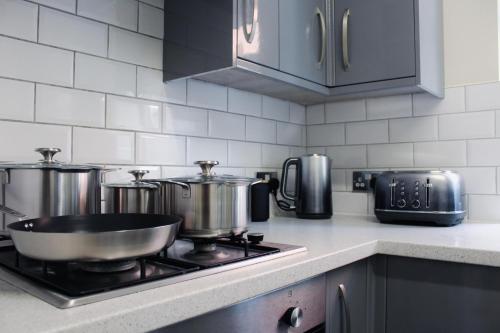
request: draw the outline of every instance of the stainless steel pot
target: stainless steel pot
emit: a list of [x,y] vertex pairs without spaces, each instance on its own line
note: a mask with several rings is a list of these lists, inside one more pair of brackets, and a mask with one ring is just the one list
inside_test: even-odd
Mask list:
[[[54,155],[62,150],[55,148],[39,148],[34,150],[42,154],[43,159],[37,163],[25,164],[0,164],[0,212],[4,212],[9,208],[26,214],[28,218],[35,218],[68,215],[78,215],[97,214],[101,212],[101,186],[101,176],[104,171],[100,166],[84,165],[75,165],[65,164],[54,160]],[[17,220],[15,218],[1,214],[1,228],[5,230],[6,225]]]
[[212,167],[219,164],[217,161],[198,161],[194,163],[201,167],[202,173],[196,176],[154,180],[161,184],[161,191],[162,213],[181,216],[184,220],[180,229],[180,236],[194,238],[217,238],[243,234],[247,229],[247,223],[250,217],[250,185],[262,182],[258,179],[224,175],[218,176],[211,172]]
[[151,183],[142,182],[143,177],[150,172],[147,170],[132,170],[128,172],[136,179],[129,183],[117,184],[103,184],[105,205],[105,213],[130,213],[153,214],[158,214],[160,206],[159,203],[159,185]]

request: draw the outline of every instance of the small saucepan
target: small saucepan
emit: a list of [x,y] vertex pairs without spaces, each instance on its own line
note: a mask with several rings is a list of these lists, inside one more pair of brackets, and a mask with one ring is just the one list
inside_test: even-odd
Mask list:
[[94,262],[130,259],[157,253],[163,249],[172,245],[175,240],[182,218],[166,215],[140,214],[96,214],[98,215],[49,217],[25,220],[9,224],[8,229],[16,248],[21,254],[31,258],[49,261],[87,261]]

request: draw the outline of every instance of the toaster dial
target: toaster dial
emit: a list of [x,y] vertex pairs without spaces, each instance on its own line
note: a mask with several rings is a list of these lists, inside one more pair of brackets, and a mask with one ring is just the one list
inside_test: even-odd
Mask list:
[[407,204],[405,199],[400,199],[399,201],[398,199],[397,205],[399,208],[403,208],[406,207],[406,203]]
[[429,179],[411,178],[393,178],[390,184],[389,183],[391,199],[390,197],[391,207],[396,207],[399,209],[405,209],[422,210],[429,207],[430,201],[430,190],[432,186],[430,183]]

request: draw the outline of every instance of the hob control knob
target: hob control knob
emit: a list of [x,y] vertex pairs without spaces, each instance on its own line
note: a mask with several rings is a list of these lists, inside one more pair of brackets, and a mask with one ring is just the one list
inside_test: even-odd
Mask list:
[[398,199],[397,206],[400,208],[404,208],[406,206],[406,202],[405,199],[400,199],[399,201]]
[[248,236],[247,237],[248,241],[252,243],[253,244],[258,244],[263,241],[264,238],[264,234],[262,233],[250,233],[246,235]]
[[301,324],[303,319],[303,312],[301,308],[299,307],[290,307],[286,312],[283,318],[283,321],[291,327],[296,328],[300,327]]
[[415,210],[416,209],[420,208],[420,204],[421,205],[419,200],[415,200],[412,202],[412,206]]

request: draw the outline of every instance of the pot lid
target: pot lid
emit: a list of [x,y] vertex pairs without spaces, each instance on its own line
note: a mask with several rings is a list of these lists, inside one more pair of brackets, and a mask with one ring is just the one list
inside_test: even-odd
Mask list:
[[87,164],[78,165],[74,164],[69,164],[55,160],[53,156],[62,151],[58,148],[38,148],[34,150],[39,153],[44,157],[36,163],[0,163],[0,169],[48,169],[73,170],[99,170],[104,168],[99,166]]
[[135,179],[128,183],[117,183],[103,184],[102,186],[110,188],[136,188],[157,189],[158,185],[154,183],[149,183],[142,180],[144,176],[150,172],[149,170],[132,170],[128,171],[128,173],[133,175]]
[[224,183],[239,184],[237,183],[246,184],[250,184],[258,179],[253,178],[236,176],[230,175],[217,175],[212,170],[212,168],[220,163],[218,161],[204,160],[202,161],[195,161],[194,164],[199,165],[201,169],[201,173],[197,175],[193,176],[180,177],[170,178],[172,180],[185,183]]

